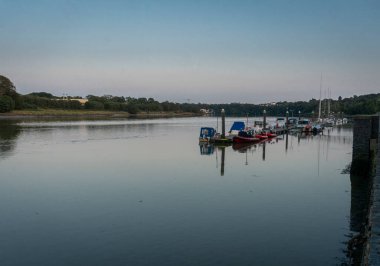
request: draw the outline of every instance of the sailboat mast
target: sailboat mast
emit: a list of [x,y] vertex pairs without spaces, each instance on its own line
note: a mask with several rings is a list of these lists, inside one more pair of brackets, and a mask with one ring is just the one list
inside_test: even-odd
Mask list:
[[327,114],[329,118],[330,114],[330,108],[331,94],[331,90],[332,89],[328,88],[328,114]]
[[319,105],[318,120],[319,121],[320,121],[321,115],[321,103],[322,91],[321,93],[322,89],[322,74],[321,72],[320,83],[320,94]]
[[324,94],[323,105],[323,109],[322,113],[324,118],[326,118],[327,106],[327,90],[324,90]]

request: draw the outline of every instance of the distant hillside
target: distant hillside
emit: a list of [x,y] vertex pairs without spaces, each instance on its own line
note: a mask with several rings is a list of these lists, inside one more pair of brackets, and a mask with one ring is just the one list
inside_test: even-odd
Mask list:
[[[286,102],[282,102],[263,104],[244,104],[240,103],[220,104],[184,103],[178,103],[166,101],[161,103],[152,98],[134,98],[130,97],[106,95],[102,96],[88,95],[85,100],[77,96],[58,97],[46,92],[34,92],[27,95],[21,95],[17,94],[16,89],[12,82],[4,76],[0,76],[0,112],[4,112],[11,111],[14,107],[20,110],[37,109],[41,108],[45,109],[82,110],[95,110],[124,111],[133,114],[144,112],[183,112],[200,114],[202,110],[210,114],[219,115],[221,109],[225,109],[227,116],[255,116],[262,115],[264,108],[269,116],[285,116],[286,111],[289,111],[290,116],[298,116],[299,112],[304,116],[318,116],[319,100],[313,99],[308,101]],[[341,115],[372,114],[380,112],[380,93],[349,97],[351,98],[341,98],[330,100],[330,114]],[[322,100],[322,116],[327,116],[327,111],[328,99]]]

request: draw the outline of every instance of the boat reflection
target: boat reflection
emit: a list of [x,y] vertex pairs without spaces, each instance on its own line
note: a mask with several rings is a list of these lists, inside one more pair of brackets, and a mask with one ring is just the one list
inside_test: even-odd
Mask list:
[[247,151],[257,147],[257,144],[249,143],[235,143],[232,145],[232,149],[235,151],[242,153],[246,153]]
[[[299,146],[310,143],[312,146],[314,141],[314,150],[316,154],[316,173],[319,175],[321,164],[321,160],[329,160],[329,153],[331,143],[348,144],[352,144],[352,131],[349,130],[345,132],[337,131],[331,129],[326,132],[326,134],[309,132],[289,132],[288,134],[280,135],[275,138],[269,139],[256,143],[232,143],[234,144],[226,143],[221,144],[211,143],[200,143],[199,146],[201,155],[212,155],[215,153],[221,153],[221,170],[220,174],[224,176],[225,170],[225,159],[227,152],[231,151],[245,154],[245,165],[249,165],[248,153],[261,153],[260,156],[262,161],[268,160],[268,152],[273,154],[272,158],[275,159],[279,157],[281,152],[285,151],[287,155],[290,149],[292,153],[297,152],[298,148],[293,147],[294,142]],[[285,148],[283,149],[274,148],[274,150],[267,145],[272,145],[281,146]]]
[[200,154],[203,155],[212,155],[214,152],[214,145],[210,143],[202,143],[199,145],[200,149]]
[[221,158],[220,167],[221,165],[220,174],[222,176],[224,176],[225,171],[226,149],[232,146],[232,151],[245,154],[245,165],[248,165],[248,152],[256,152],[259,147],[262,151],[262,160],[265,161],[266,157],[266,144],[274,144],[277,142],[273,139],[268,139],[262,141],[258,143],[242,143],[226,144],[220,145],[213,143],[199,143],[200,151],[200,155],[205,155],[209,156],[215,153],[216,157],[217,164],[218,166],[218,152],[221,153]]

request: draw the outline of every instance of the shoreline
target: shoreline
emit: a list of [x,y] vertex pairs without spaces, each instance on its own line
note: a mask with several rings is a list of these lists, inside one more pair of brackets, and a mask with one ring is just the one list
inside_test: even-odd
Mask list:
[[201,116],[200,114],[185,112],[181,112],[177,113],[173,112],[143,112],[135,114],[131,114],[127,112],[100,111],[70,110],[48,109],[42,109],[40,110],[16,110],[9,113],[0,113],[0,120],[16,119],[35,118],[125,118],[136,119],[159,118],[188,117],[196,117]]

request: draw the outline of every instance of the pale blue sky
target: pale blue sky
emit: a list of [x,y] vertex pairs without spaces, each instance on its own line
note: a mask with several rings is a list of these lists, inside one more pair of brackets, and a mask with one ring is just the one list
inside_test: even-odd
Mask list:
[[285,100],[301,100],[319,97],[319,78],[323,72],[323,87],[332,89],[333,97],[348,96],[380,91],[380,1],[327,0],[323,1],[307,0],[207,1],[98,1],[60,0],[32,1],[0,0],[0,73],[9,77],[16,85],[19,92],[46,91],[59,95],[66,93],[72,95],[109,94],[138,97],[153,97],[160,100],[184,101],[217,103],[224,102],[243,102],[256,103]]

